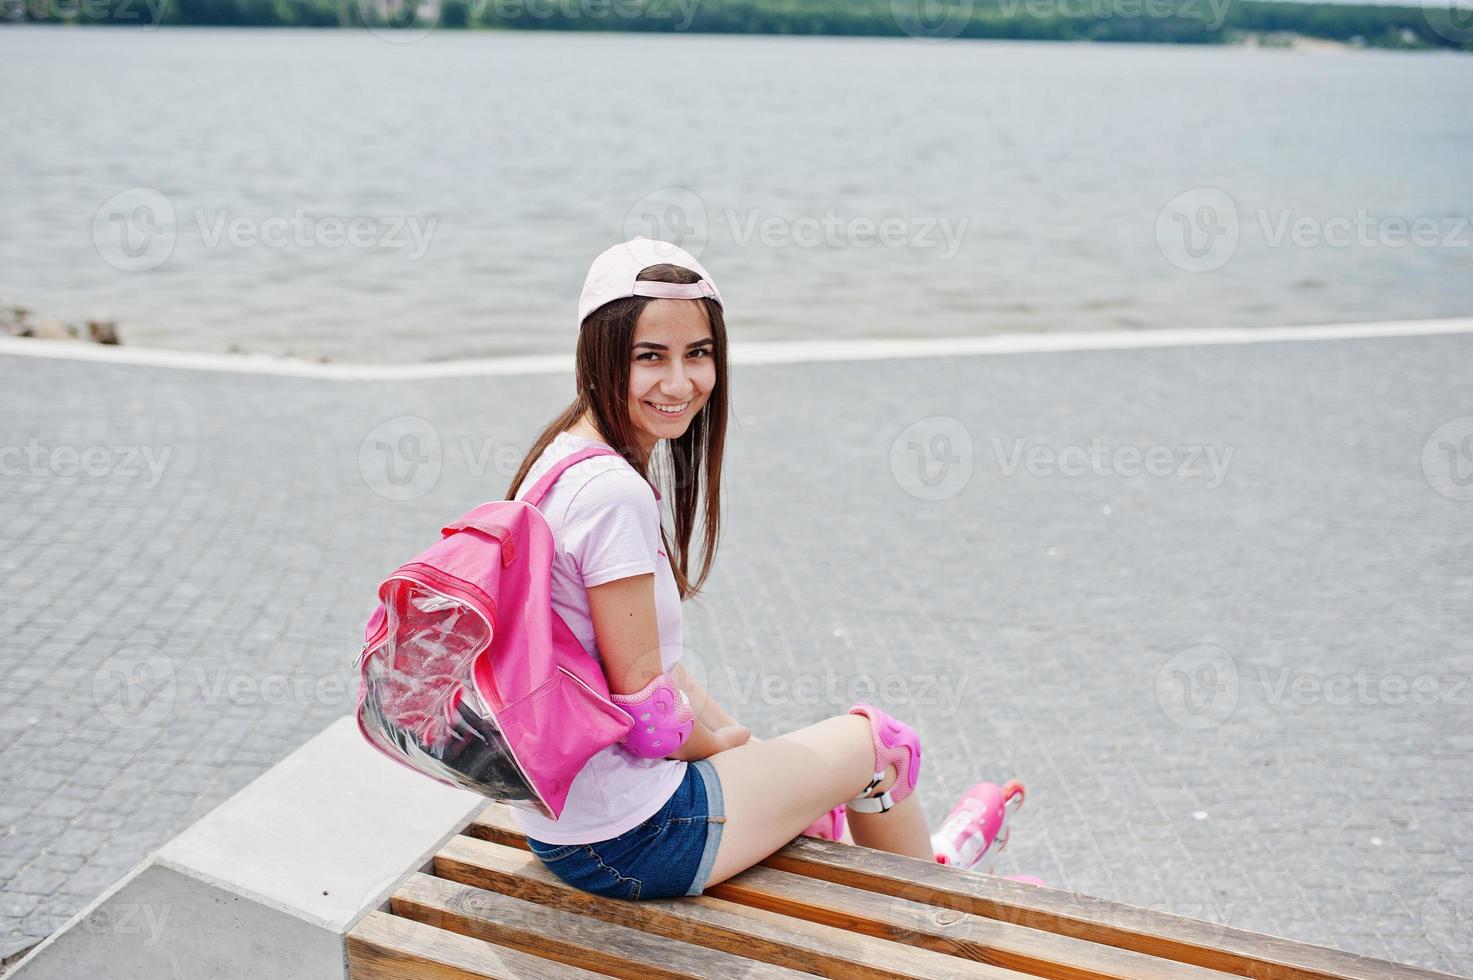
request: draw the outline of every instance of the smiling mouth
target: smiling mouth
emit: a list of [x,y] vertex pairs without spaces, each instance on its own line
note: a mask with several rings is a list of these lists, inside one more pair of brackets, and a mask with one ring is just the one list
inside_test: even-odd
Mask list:
[[691,402],[679,403],[677,411],[670,411],[657,403],[648,401],[644,401],[645,405],[650,407],[656,414],[663,418],[670,419],[677,419],[682,417],[688,410]]

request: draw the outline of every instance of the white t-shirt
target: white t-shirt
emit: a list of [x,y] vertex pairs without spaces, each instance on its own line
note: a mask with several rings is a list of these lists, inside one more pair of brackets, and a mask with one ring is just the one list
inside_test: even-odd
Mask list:
[[[596,661],[600,662],[586,588],[633,575],[654,573],[655,599],[663,669],[670,670],[680,658],[682,647],[680,595],[667,556],[661,547],[659,506],[649,483],[622,457],[606,455],[581,461],[564,471],[538,507],[554,534],[556,546],[551,573],[551,599],[553,608]],[[555,821],[515,806],[510,810],[524,834],[550,844],[593,843],[628,832],[662,808],[685,777],[686,761],[640,758],[617,743],[592,756],[572,782],[562,815]],[[563,431],[553,438],[517,490],[516,499],[523,499],[552,464],[583,448],[605,444]]]

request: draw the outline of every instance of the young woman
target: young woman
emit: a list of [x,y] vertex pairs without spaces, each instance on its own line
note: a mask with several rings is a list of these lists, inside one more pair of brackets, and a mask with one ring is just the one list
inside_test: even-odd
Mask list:
[[[770,740],[759,740],[709,696],[681,664],[681,601],[698,593],[711,569],[719,530],[721,468],[728,409],[727,339],[721,296],[705,269],[683,249],[641,236],[605,251],[593,261],[580,300],[575,400],[537,436],[506,497],[515,500],[558,460],[587,446],[608,445],[620,453],[587,459],[566,470],[540,505],[557,542],[552,585],[553,607],[602,666],[612,693],[636,722],[629,738],[596,754],[575,778],[559,820],[513,808],[533,853],[562,880],[588,892],[631,899],[693,895],[753,865],[805,832],[924,859],[945,860],[946,841],[933,841],[915,787],[920,765],[920,743],[911,728],[868,704]],[[694,576],[691,544],[699,524],[702,562]],[[674,535],[663,526],[660,504],[668,498]]]

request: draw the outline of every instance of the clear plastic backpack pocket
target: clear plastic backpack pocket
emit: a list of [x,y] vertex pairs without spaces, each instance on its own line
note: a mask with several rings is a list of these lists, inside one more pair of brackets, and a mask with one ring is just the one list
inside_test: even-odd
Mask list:
[[467,603],[409,579],[393,579],[384,602],[388,629],[379,645],[366,648],[361,659],[358,722],[365,738],[389,757],[443,783],[465,789],[551,817],[524,773],[473,678],[477,660],[490,646],[493,628],[482,614]]

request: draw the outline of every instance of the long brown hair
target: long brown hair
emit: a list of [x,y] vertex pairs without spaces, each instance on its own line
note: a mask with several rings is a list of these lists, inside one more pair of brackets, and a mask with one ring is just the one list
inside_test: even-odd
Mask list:
[[[581,326],[576,355],[576,394],[574,400],[538,434],[512,481],[505,499],[511,500],[548,444],[588,411],[603,439],[620,453],[661,495],[674,517],[673,543],[662,518],[661,538],[683,601],[699,593],[711,570],[720,532],[720,485],[728,407],[727,337],[721,306],[712,298],[701,298],[714,343],[716,381],[705,405],[692,419],[684,434],[673,440],[661,440],[651,458],[645,457],[636,440],[637,429],[628,412],[630,361],[636,322],[650,298],[637,296],[615,300],[590,313]],[[636,279],[685,284],[700,280],[696,273],[677,265],[659,264],[645,268]],[[702,518],[702,564],[699,575],[691,579],[691,544],[698,518]]]

